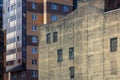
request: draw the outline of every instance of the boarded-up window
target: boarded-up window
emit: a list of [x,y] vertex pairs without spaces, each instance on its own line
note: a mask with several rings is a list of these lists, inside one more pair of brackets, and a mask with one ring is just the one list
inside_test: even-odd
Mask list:
[[69,68],[70,72],[70,78],[73,79],[74,78],[74,74],[75,70],[74,66],[72,66]]
[[117,75],[118,72],[117,67],[117,61],[111,61],[111,74],[113,75]]

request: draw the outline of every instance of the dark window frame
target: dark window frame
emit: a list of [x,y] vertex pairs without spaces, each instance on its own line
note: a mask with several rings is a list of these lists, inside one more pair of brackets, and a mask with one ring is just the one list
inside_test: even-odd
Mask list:
[[74,58],[74,47],[70,47],[69,50],[69,60],[73,60]]
[[117,42],[118,44],[117,38],[111,38],[110,41],[110,51],[113,52],[117,51]]
[[32,65],[37,65],[37,59],[32,59]]
[[46,35],[46,43],[50,43],[50,39],[51,39],[50,35],[52,34],[48,33]]
[[69,68],[70,73],[70,77],[72,80],[75,76],[75,68],[76,67],[72,66]]
[[53,32],[53,42],[57,42],[58,40],[58,32]]
[[62,54],[63,50],[62,49],[58,49],[57,52],[57,62],[59,63],[63,61],[63,55]]

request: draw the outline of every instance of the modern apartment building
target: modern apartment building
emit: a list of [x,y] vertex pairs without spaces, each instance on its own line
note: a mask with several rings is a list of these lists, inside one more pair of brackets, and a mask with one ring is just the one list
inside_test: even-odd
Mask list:
[[6,70],[8,73],[9,80],[38,80],[38,71],[37,73],[38,67],[38,35],[37,28],[38,30],[38,25],[46,24],[56,20],[59,18],[64,16],[73,11],[73,0],[4,0],[3,3],[3,27],[6,31]]
[[5,53],[6,49],[5,51],[6,42],[5,39],[6,37],[5,38],[5,34],[6,36],[5,31],[2,30],[3,26],[2,24],[3,22],[3,17],[2,19],[3,13],[2,15],[3,11],[2,9],[3,7],[3,0],[0,0],[0,80],[7,80],[5,72],[6,70],[5,71],[6,67],[6,64],[5,66],[6,61],[5,57],[6,58]]
[[[118,7],[112,10],[111,9],[106,12],[103,10],[106,9],[105,4],[105,0],[87,0],[83,2],[82,0],[79,0],[78,9],[73,12],[65,17],[56,21],[56,22],[49,24],[40,26],[39,29],[39,39],[40,37],[39,44],[39,71],[39,80],[119,80],[120,78],[120,44],[120,7]],[[116,4],[116,0],[109,0],[115,2]]]

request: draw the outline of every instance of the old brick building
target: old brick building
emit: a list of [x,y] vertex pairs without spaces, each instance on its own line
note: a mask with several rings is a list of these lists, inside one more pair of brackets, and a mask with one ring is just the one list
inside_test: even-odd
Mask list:
[[105,7],[104,6],[104,0],[89,0],[90,2],[83,1],[78,3],[78,9],[73,12],[65,17],[65,18],[60,19],[53,23],[45,25],[42,25],[39,29],[39,40],[40,38],[39,45],[39,80],[119,80],[120,72],[120,58],[119,60],[120,54],[120,25],[120,9],[111,10],[111,11],[104,12]]

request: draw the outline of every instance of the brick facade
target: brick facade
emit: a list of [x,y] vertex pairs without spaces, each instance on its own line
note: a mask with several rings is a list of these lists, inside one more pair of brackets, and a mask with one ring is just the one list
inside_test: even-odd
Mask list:
[[[39,80],[117,80],[119,79],[120,71],[119,73],[120,67],[120,61],[119,57],[120,47],[119,42],[120,44],[120,34],[119,36],[120,30],[120,18],[119,20],[120,14],[120,10],[118,9],[113,11],[105,12],[104,13],[104,1],[102,0],[94,0],[92,1],[97,1],[99,3],[94,2],[92,2],[89,4],[86,2],[79,2],[79,8],[64,18],[60,19],[57,21],[53,23],[45,25],[40,26],[39,31],[39,59]],[[114,39],[114,37],[117,41],[116,45],[117,47],[116,51],[111,51],[111,39]],[[69,48],[70,48],[73,47],[74,49],[74,59],[70,60],[69,57]],[[58,62],[58,56],[57,51],[62,48],[62,58],[61,62]],[[53,32],[58,32],[58,38],[57,42],[53,42]],[[46,36],[49,32],[50,36],[50,43],[46,43]],[[70,68],[74,66],[74,76],[70,76]],[[103,4],[99,4],[101,1]],[[99,5],[100,6],[96,6],[98,3]],[[80,4],[83,3],[83,5]]]

